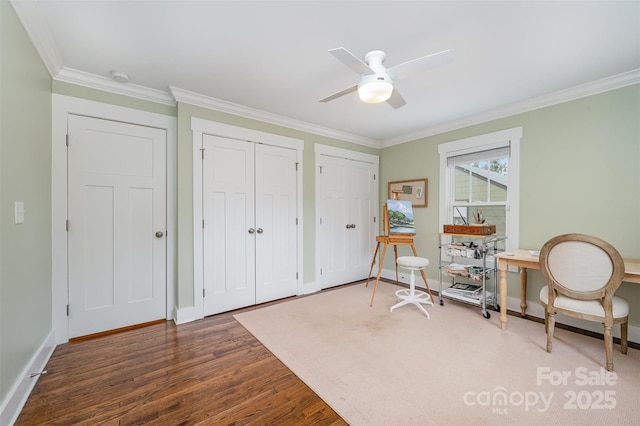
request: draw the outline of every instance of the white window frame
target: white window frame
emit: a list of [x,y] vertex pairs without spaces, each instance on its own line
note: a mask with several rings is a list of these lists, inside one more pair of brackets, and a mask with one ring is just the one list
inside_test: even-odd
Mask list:
[[445,143],[438,144],[438,152],[440,159],[439,229],[442,230],[444,225],[453,223],[453,214],[450,205],[453,198],[452,193],[455,189],[452,183],[452,175],[447,164],[447,159],[455,156],[510,146],[510,152],[506,211],[506,236],[505,249],[512,250],[519,247],[520,163],[520,145],[522,137],[522,126]]

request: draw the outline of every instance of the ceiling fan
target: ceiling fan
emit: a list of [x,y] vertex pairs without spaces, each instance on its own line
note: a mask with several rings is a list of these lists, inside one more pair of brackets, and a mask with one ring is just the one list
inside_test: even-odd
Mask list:
[[451,50],[445,50],[412,60],[387,69],[383,65],[386,55],[384,51],[375,50],[366,54],[363,61],[344,48],[340,47],[328,50],[332,55],[356,72],[362,76],[358,84],[320,100],[320,102],[328,102],[353,92],[358,91],[361,100],[366,103],[375,103],[386,102],[396,109],[406,104],[405,100],[394,86],[392,82],[420,72],[430,68],[451,62]]

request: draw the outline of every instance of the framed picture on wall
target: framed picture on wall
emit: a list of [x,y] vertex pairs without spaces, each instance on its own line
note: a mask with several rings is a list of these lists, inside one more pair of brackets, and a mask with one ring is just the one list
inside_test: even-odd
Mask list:
[[388,199],[393,200],[409,201],[413,207],[427,207],[428,197],[428,179],[422,178],[423,179],[418,179],[388,182]]

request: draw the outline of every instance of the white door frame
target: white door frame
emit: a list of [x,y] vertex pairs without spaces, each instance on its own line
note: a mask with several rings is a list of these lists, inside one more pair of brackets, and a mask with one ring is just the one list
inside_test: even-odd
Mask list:
[[301,285],[304,276],[303,265],[303,159],[304,141],[299,139],[279,135],[192,117],[191,122],[191,128],[193,136],[192,144],[193,172],[193,259],[194,265],[193,312],[189,308],[178,311],[177,315],[181,322],[204,318],[204,302],[202,297],[204,285],[203,266],[203,240],[201,224],[203,219],[202,198],[202,134],[209,134],[228,138],[262,143],[296,150],[296,161],[298,165],[297,180],[297,192],[296,213],[298,220],[297,245],[297,269],[299,273],[298,288],[298,294],[301,294]]
[[[324,155],[369,163],[373,165],[375,169],[376,180],[378,187],[373,193],[374,212],[376,212],[376,223],[379,223],[378,211],[379,195],[379,156],[335,147],[316,143],[315,146],[315,193],[315,223],[318,225],[321,214],[320,197],[320,171],[318,166],[321,162],[320,157]],[[321,242],[320,227],[316,226],[315,247],[315,263],[316,267],[314,284],[306,287],[304,293],[310,293],[320,291],[321,287],[320,266],[322,261],[320,240]],[[372,237],[372,241],[375,241],[376,233]]]
[[52,141],[51,204],[52,232],[51,236],[52,252],[52,321],[55,334],[56,344],[66,343],[68,339],[68,318],[66,314],[66,307],[69,299],[68,288],[68,254],[66,225],[67,213],[67,150],[66,146],[67,118],[69,114],[81,115],[100,119],[104,119],[164,129],[167,136],[167,228],[166,237],[167,243],[166,276],[166,319],[172,319],[175,305],[175,297],[176,221],[175,213],[177,180],[176,167],[177,152],[176,135],[176,118],[164,115],[57,94],[52,94]]

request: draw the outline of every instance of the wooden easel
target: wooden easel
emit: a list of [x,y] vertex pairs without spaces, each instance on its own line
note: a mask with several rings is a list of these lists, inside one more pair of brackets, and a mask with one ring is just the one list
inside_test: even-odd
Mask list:
[[[372,308],[387,249],[389,245],[393,245],[394,249],[394,253],[396,276],[396,281],[398,284],[398,269],[397,265],[398,251],[398,246],[410,246],[415,257],[419,257],[417,251],[414,245],[414,240],[415,234],[391,234],[389,231],[389,219],[387,205],[386,202],[383,206],[383,235],[376,236],[376,248],[373,257],[369,274],[367,279],[366,286],[368,285],[379,249],[380,244],[384,244],[382,252],[370,305]],[[423,279],[427,290],[433,303],[436,304],[428,284],[424,270],[420,270]]]

